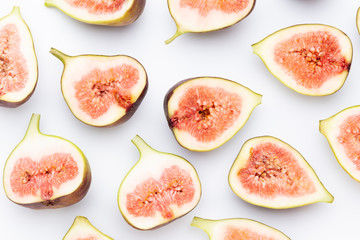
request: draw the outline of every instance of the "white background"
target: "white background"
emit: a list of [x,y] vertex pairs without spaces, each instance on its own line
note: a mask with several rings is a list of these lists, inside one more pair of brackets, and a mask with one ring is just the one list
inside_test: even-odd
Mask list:
[[[149,0],[141,17],[134,23],[126,27],[114,27],[94,26],[76,21],[54,8],[46,8],[42,0],[0,0],[0,17],[10,13],[14,4],[20,6],[21,13],[32,32],[39,64],[39,76],[38,85],[32,98],[26,104],[14,109],[0,108],[0,166],[4,166],[7,157],[24,135],[32,113],[41,113],[40,129],[43,133],[56,135],[69,139],[82,149],[90,162],[93,179],[89,192],[83,200],[76,204],[65,208],[53,210],[32,210],[17,205],[8,200],[3,190],[0,191],[0,239],[34,239],[39,240],[62,239],[77,214],[85,216],[99,229],[115,239],[190,239],[207,239],[207,234],[189,225],[194,216],[213,219],[228,218],[250,218],[277,228],[294,240],[308,239],[359,239],[360,209],[360,184],[347,175],[337,162],[325,138],[318,132],[318,120],[327,118],[343,109],[360,103],[359,37],[355,22],[356,12],[360,3],[348,0],[258,0],[253,11],[246,19],[227,29],[205,34],[184,34],[167,46],[163,42],[175,32],[175,25],[168,11],[166,0]],[[149,90],[138,110],[128,122],[111,128],[97,128],[86,125],[75,118],[67,107],[60,91],[60,78],[63,67],[61,62],[49,53],[51,46],[71,55],[84,54],[125,54],[137,58],[146,68],[149,79]],[[257,56],[253,54],[250,46],[275,31],[288,26],[302,23],[320,23],[332,25],[341,29],[351,38],[354,48],[354,59],[347,81],[341,90],[332,95],[324,97],[303,96],[287,88],[271,75]],[[210,152],[202,153],[191,152],[178,145],[167,125],[162,108],[164,95],[168,89],[180,80],[198,76],[217,76],[234,80],[263,95],[263,102],[255,110],[242,130],[223,146]],[[332,204],[322,203],[286,210],[275,210],[254,206],[238,198],[231,190],[227,182],[228,172],[243,143],[249,138],[262,135],[272,135],[285,141],[301,152],[314,169],[325,186],[336,197]],[[131,140],[137,133],[150,145],[158,150],[177,154],[189,160],[197,170],[203,187],[202,197],[197,207],[187,215],[153,231],[139,231],[128,225],[120,214],[117,204],[117,192],[122,179],[137,160],[139,155]]]

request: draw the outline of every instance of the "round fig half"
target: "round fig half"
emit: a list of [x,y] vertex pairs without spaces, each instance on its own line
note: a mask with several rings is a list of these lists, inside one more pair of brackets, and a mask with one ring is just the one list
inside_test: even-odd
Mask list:
[[192,165],[183,158],[169,153],[159,152],[153,149],[149,146],[137,135],[132,141],[138,149],[140,153],[140,158],[137,162],[124,178],[120,186],[118,194],[118,204],[121,214],[128,223],[135,228],[142,230],[147,230],[158,227],[176,219],[186,214],[196,207],[200,199],[201,193],[201,185],[196,171]]
[[241,149],[230,170],[228,180],[230,186],[234,193],[244,200],[252,204],[264,207],[271,208],[280,209],[297,207],[318,202],[327,202],[331,203],[334,197],[327,191],[318,178],[315,172],[302,156],[299,152],[286,143],[276,138],[269,136],[263,136],[250,139],[245,143]]
[[101,127],[119,124],[124,122],[132,116],[142,101],[147,91],[148,84],[146,71],[138,61],[131,57],[123,55],[112,56],[92,55],[69,56],[53,48],[49,51],[64,63],[64,68],[61,80],[61,87],[63,96],[69,108],[76,118],[85,123],[92,126]]
[[191,223],[191,225],[199,228],[205,231],[208,235],[210,240],[239,239],[260,240],[290,240],[287,236],[278,230],[256,221],[248,219],[243,219],[239,218],[229,219],[213,220],[194,217]]
[[21,16],[19,7],[14,7],[10,14],[0,19],[0,101],[0,105],[8,107],[16,107],[22,104],[28,100],[34,92],[38,78],[38,66],[32,36],[28,27]]
[[325,136],[335,156],[339,163],[343,168],[351,177],[360,182],[360,106],[355,106],[344,109],[333,116],[327,119],[320,120],[319,127],[320,132]]
[[288,87],[297,92],[305,95],[316,96],[330,95],[339,90],[343,85],[349,72],[352,60],[352,44],[349,38],[343,32],[336,28],[331,26],[318,24],[306,24],[292,26],[278,31],[270,35],[261,41],[252,45],[254,53],[260,57],[270,72],[284,84]]
[[220,146],[232,138],[243,126],[256,106],[260,104],[262,96],[252,91],[236,82],[222,78],[210,77],[199,77],[181,81],[171,88],[167,93],[164,100],[164,109],[168,124],[179,144],[185,148],[194,151],[210,151]]
[[88,161],[81,150],[68,140],[56,136],[46,135],[42,134],[39,130],[39,125],[40,115],[33,113],[25,136],[12,152],[5,163],[3,178],[4,189],[8,198],[15,203],[27,207],[36,209],[64,207],[75,203],[81,200],[86,194],[89,188],[91,181],[91,173]]
[[87,218],[82,216],[77,216],[74,221],[72,225],[64,237],[63,240],[113,240],[113,238],[111,238],[103,233],[93,226]]
[[233,25],[248,16],[254,7],[255,3],[255,0],[240,0],[236,1],[230,0],[168,0],[168,6],[170,13],[176,24],[177,28],[176,34],[166,41],[164,42],[167,44],[171,42],[176,38],[184,33],[191,32],[207,32],[222,29]]
[[86,23],[99,25],[122,26],[130,24],[134,22],[141,15],[143,11],[145,6],[146,0],[113,0],[109,1],[89,0],[45,0],[45,6],[50,7],[55,7],[57,8],[69,16],[73,18]]

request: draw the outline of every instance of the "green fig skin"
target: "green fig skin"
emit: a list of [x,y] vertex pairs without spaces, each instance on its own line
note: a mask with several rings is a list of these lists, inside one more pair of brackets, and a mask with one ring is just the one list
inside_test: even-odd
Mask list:
[[100,21],[102,20],[85,20],[77,17],[57,7],[56,3],[52,0],[45,0],[45,6],[48,7],[55,7],[67,15],[77,20],[85,23],[97,25],[114,26],[125,26],[130,24],[136,21],[140,16],[142,14],[146,4],[146,0],[134,0],[131,7],[128,10],[122,17],[116,19],[106,20]]
[[[192,31],[186,30],[181,28],[180,24],[176,21],[175,17],[174,17],[169,5],[170,5],[169,2],[171,0],[167,0],[168,5],[168,9],[170,14],[174,21],[177,29],[174,35],[165,41],[165,44],[168,44],[175,40],[177,38],[185,33],[193,33]],[[203,33],[215,31],[225,29],[230,27],[234,25],[242,20],[248,16],[253,11],[256,4],[256,0],[254,0],[251,10],[242,18],[235,22],[229,25],[222,27],[204,31],[198,32],[195,33]]]
[[[171,129],[172,133],[179,145],[191,151],[203,152],[207,151],[211,151],[223,145],[239,132],[243,126],[242,126],[235,132],[234,133],[231,138],[230,138],[226,141],[211,149],[207,150],[190,149],[184,146],[183,145],[178,139],[175,134],[173,130],[173,125],[171,121],[171,117],[169,116],[168,107],[168,103],[174,92],[178,87],[187,82],[190,81],[197,79],[204,78],[210,78],[222,80],[231,82],[235,82],[234,81],[218,77],[214,77],[202,76],[203,77],[198,77],[185,79],[178,82],[169,89],[165,95],[163,103],[163,108],[166,120],[170,129]],[[259,101],[258,102],[254,107],[247,118],[244,124],[244,126],[249,118],[250,118],[251,114],[256,107],[257,106],[261,104],[261,101],[262,95],[254,92],[246,87],[244,88],[246,88],[259,97]]]
[[[76,190],[74,190],[71,194],[58,197],[58,198],[31,203],[26,204],[20,203],[14,201],[8,197],[9,200],[21,206],[33,209],[52,209],[65,207],[76,203],[83,199],[87,193],[89,189],[92,180],[91,173],[90,165],[82,151],[75,145],[68,140],[57,136],[51,135],[42,134],[39,129],[39,125],[40,115],[38,114],[32,114],[31,120],[25,136],[22,140],[14,149],[9,156],[7,160],[8,161],[12,155],[28,136],[28,134],[33,134],[30,132],[37,132],[34,134],[39,134],[47,137],[51,137],[58,138],[59,140],[68,142],[72,144],[81,154],[83,158],[84,168],[84,172],[83,177],[81,183]],[[5,179],[3,178],[3,187],[6,193]],[[3,177],[5,178],[5,168],[4,166],[4,170]]]
[[18,6],[14,6],[11,12],[7,15],[1,18],[0,17],[0,21],[14,14],[15,15],[21,20],[26,27],[30,35],[32,42],[32,50],[35,57],[36,73],[36,79],[35,84],[32,90],[28,93],[26,97],[24,97],[21,101],[13,102],[0,99],[0,106],[6,107],[9,108],[14,108],[18,107],[28,101],[31,97],[35,91],[37,85],[38,75],[38,66],[34,43],[32,37],[31,32],[28,26],[25,22],[20,13],[20,9]]
[[[109,240],[113,240],[114,239],[110,237],[99,230],[93,225],[91,223],[86,217],[82,216],[77,216],[69,229],[66,234],[63,238],[63,240],[69,240],[74,239],[74,234],[71,232],[74,230],[76,232],[79,232],[79,230],[75,228],[83,228],[81,233],[79,234],[84,233],[82,234],[86,235],[86,233],[93,234],[100,237],[95,239],[101,239],[101,240],[105,239]],[[75,234],[76,237],[76,233]]]
[[[313,24],[309,23],[307,24],[300,24],[294,25],[278,30],[267,36],[260,41],[251,45],[254,54],[256,54],[261,60],[265,66],[268,71],[279,81],[287,87],[292,90],[300,94],[310,96],[316,97],[320,97],[334,94],[342,88],[345,83],[349,73],[352,64],[353,54],[353,46],[351,41],[349,37],[343,32],[341,30],[329,25],[321,24]],[[268,39],[273,37],[282,32],[292,28],[303,27],[301,26],[310,28],[313,26],[322,26],[337,31],[345,36],[349,40],[350,48],[348,55],[349,55],[347,63],[347,69],[344,70],[346,73],[340,81],[339,85],[331,91],[321,92],[320,93],[310,92],[307,90],[305,91],[299,88],[290,86],[290,84],[285,80],[283,78],[282,74],[273,71],[269,65],[273,63],[265,61],[266,56],[261,55],[258,48],[261,48],[261,44]]]
[[[127,55],[113,55],[107,57],[116,57],[121,56],[128,57],[133,59],[144,69],[146,77],[146,83],[143,90],[138,98],[130,107],[126,109],[126,113],[124,116],[110,124],[98,126],[99,125],[92,125],[88,123],[84,122],[85,123],[91,126],[102,128],[112,127],[124,123],[130,119],[134,114],[142,102],[148,90],[148,87],[149,83],[147,73],[145,69],[140,62],[133,58]],[[61,78],[61,85],[62,85],[65,69],[67,65],[68,60],[72,58],[85,57],[106,57],[103,55],[94,55],[88,54],[73,56],[69,56],[54,48],[51,48],[50,53],[52,54],[60,60],[64,65],[64,66]],[[63,96],[67,105],[71,112],[71,108],[68,102],[65,98],[65,95],[63,89],[61,89],[62,93]],[[83,121],[74,114],[73,114],[77,119],[83,122]]]

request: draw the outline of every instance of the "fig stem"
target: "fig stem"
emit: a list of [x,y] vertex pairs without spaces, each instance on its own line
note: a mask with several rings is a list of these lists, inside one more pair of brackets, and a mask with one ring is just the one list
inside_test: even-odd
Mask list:
[[10,14],[15,14],[20,15],[20,8],[18,6],[14,6]]
[[178,37],[184,33],[184,31],[183,31],[179,28],[178,27],[176,32],[172,37],[165,41],[166,44],[169,44],[170,43]]
[[31,135],[38,134],[40,132],[39,127],[40,115],[38,114],[33,113],[32,115],[24,138]]
[[52,54],[60,60],[65,64],[66,60],[70,58],[70,56],[65,54],[62,52],[54,48],[51,48],[50,51],[51,55]]
[[45,0],[44,5],[48,7],[54,7],[55,5],[56,4],[52,1],[54,0]]
[[142,156],[146,153],[153,151],[154,151],[142,138],[137,135],[131,140],[134,145],[136,146],[139,151],[141,156]]
[[210,238],[212,226],[215,222],[214,220],[205,219],[198,217],[194,217],[190,225],[201,229],[207,233],[209,237]]

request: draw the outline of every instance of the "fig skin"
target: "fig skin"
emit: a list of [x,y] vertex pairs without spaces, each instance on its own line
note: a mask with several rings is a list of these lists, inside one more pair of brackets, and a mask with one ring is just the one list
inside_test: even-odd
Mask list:
[[53,209],[66,207],[74,204],[78,202],[84,198],[88,191],[91,184],[91,172],[89,164],[87,162],[85,167],[86,171],[86,173],[83,178],[82,183],[74,192],[68,195],[57,198],[50,200],[39,202],[28,204],[21,204],[14,202],[15,203],[22,206],[33,209],[37,210],[44,209]]
[[[225,80],[230,82],[234,82],[240,85],[240,84],[232,80],[224,78],[219,77],[201,76],[199,77],[195,77],[182,80],[178,82],[169,89],[166,94],[164,98],[163,104],[163,108],[168,125],[172,132],[175,138],[179,145],[191,151],[199,151],[197,152],[211,151],[221,146],[231,139],[241,128],[240,128],[234,133],[232,137],[231,137],[226,141],[212,149],[208,150],[198,150],[190,149],[184,146],[183,145],[178,139],[175,134],[173,130],[173,126],[171,120],[171,118],[168,113],[168,103],[173,94],[175,89],[179,87],[181,85],[189,81],[191,81],[195,79],[206,78],[211,78]],[[261,103],[261,101],[254,107],[254,108]],[[262,96],[262,95],[256,93],[257,95]],[[248,119],[250,116],[249,114]]]
[[[126,110],[126,114],[122,117],[116,121],[110,124],[106,125],[99,126],[95,125],[92,125],[83,121],[74,114],[73,114],[77,119],[86,124],[94,127],[103,128],[111,127],[116,126],[125,122],[131,118],[143,100],[147,92],[149,83],[148,78],[148,76],[146,70],[140,62],[136,59],[130,56],[126,55],[106,55],[106,57],[114,57],[121,56],[128,57],[136,61],[144,70],[146,77],[145,81],[146,81],[145,85],[143,90],[136,101],[128,108]],[[65,70],[67,63],[66,59],[68,58],[77,57],[105,57],[105,55],[101,55],[87,54],[72,56],[65,54],[54,48],[50,48],[50,53],[57,57],[63,64],[64,65],[63,70],[61,77],[61,87]],[[62,94],[69,109],[71,112],[71,109],[66,99],[63,90],[61,88]]]
[[14,108],[18,107],[28,101],[35,91],[37,85],[38,79],[38,62],[33,39],[29,26],[26,23],[22,17],[20,13],[20,8],[16,6],[14,6],[11,12],[7,15],[1,18],[0,17],[0,21],[13,14],[18,14],[18,16],[24,24],[30,34],[30,35],[32,42],[32,48],[34,53],[36,64],[36,74],[37,72],[35,84],[33,88],[29,94],[23,99],[21,101],[15,102],[11,102],[3,100],[0,100],[0,106],[10,108]]
[[[66,12],[61,9],[58,9],[61,11],[72,18],[85,23],[98,25],[113,26],[125,26],[130,24],[136,21],[140,16],[143,12],[144,8],[145,8],[146,0],[134,0],[132,5],[128,10],[125,15],[124,15],[120,18],[111,20],[97,21],[90,21],[81,19],[74,16]],[[50,7],[58,7],[50,0],[45,0],[45,6]]]
[[[66,141],[72,144],[74,148],[76,148],[81,154],[83,159],[84,167],[84,174],[81,183],[76,190],[75,190],[70,194],[58,197],[53,199],[30,203],[26,204],[20,203],[14,201],[6,195],[9,200],[14,203],[21,206],[37,210],[42,209],[52,209],[66,207],[74,204],[78,202],[84,198],[88,191],[90,187],[92,179],[91,170],[89,163],[83,152],[74,144],[68,140],[58,136],[44,134],[40,132],[39,127],[39,123],[40,115],[36,114],[32,114],[32,118],[31,117],[30,124],[31,124],[32,119],[36,119],[37,120],[36,124],[36,128],[37,134],[43,135],[49,137],[54,137],[59,139],[63,141]],[[12,155],[23,142],[26,138],[30,127],[30,125],[29,126],[26,133],[24,137],[17,145],[10,154],[6,161],[5,166],[3,170],[3,177],[5,179],[5,174],[6,164]],[[3,178],[3,189],[6,191],[5,181]]]
[[[333,26],[324,24],[307,23],[305,24],[297,24],[286,27],[278,30],[270,34],[261,40],[251,45],[254,54],[256,54],[261,60],[265,66],[268,71],[277,79],[283,84],[287,87],[296,92],[303,95],[310,96],[319,97],[331,95],[337,92],[342,88],[345,83],[349,73],[352,65],[353,55],[353,45],[351,41],[351,40],[346,33],[339,29]],[[256,46],[260,45],[261,43],[283,31],[289,29],[303,26],[306,27],[317,26],[315,25],[326,27],[337,30],[349,39],[351,49],[350,50],[350,58],[348,62],[347,63],[348,65],[347,72],[342,81],[342,82],[337,88],[327,92],[314,94],[316,93],[303,92],[305,91],[292,87],[290,87],[288,83],[282,79],[282,76],[277,74],[273,72],[271,67],[269,67],[265,60],[265,57],[260,55],[256,50]]]
[[[182,30],[179,23],[174,18],[169,5],[170,5],[169,2],[171,0],[167,0],[168,9],[170,14],[176,25],[177,29],[174,35],[165,41],[165,44],[168,44],[175,40],[178,37],[184,34],[185,33],[189,33],[193,31]],[[236,24],[251,14],[251,13],[254,9],[256,4],[256,0],[254,0],[252,7],[248,13],[244,17],[233,23],[229,25],[218,28],[216,28],[209,30],[197,32],[195,33],[203,33],[215,31],[225,29],[230,27]]]

